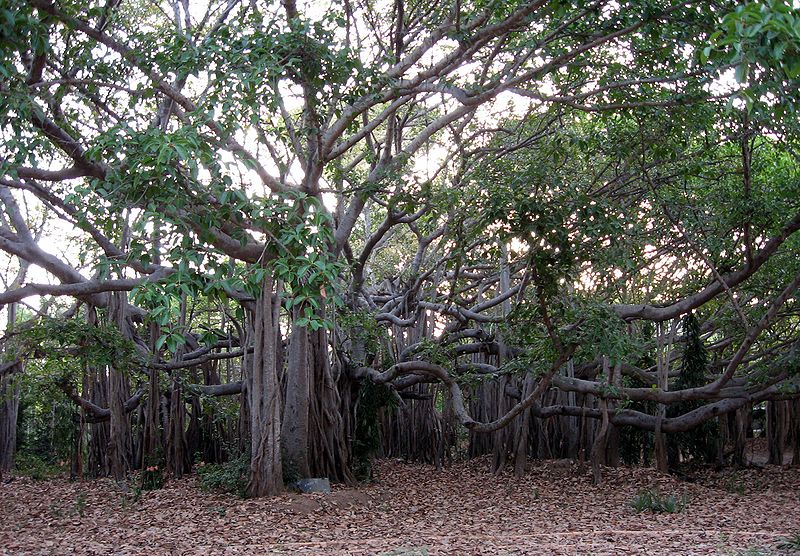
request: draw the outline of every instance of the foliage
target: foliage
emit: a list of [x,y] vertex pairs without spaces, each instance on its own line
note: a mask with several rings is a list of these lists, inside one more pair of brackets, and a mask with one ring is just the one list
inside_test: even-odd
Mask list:
[[446,368],[450,368],[456,359],[456,353],[453,345],[441,342],[428,338],[423,338],[415,349],[415,355],[424,360]]
[[781,539],[777,546],[778,549],[785,550],[800,551],[800,530],[791,534],[787,537]]
[[[5,299],[42,292],[73,297],[103,314],[109,292],[132,288],[125,330],[79,323],[90,318],[79,308],[74,319],[37,320],[11,340],[5,355],[39,362],[37,374],[102,398],[84,371],[94,367],[131,373],[141,366],[140,350],[153,368],[197,366],[181,358],[190,352],[210,365],[265,338],[250,332],[251,312],[269,279],[277,295],[275,326],[294,335],[316,330],[312,358],[334,356],[336,387],[351,388],[344,373],[363,364],[383,368],[408,339],[419,347],[414,355],[451,369],[457,352],[436,332],[497,326],[499,351],[483,341],[481,356],[504,372],[540,375],[568,351],[582,368],[603,357],[614,363],[643,361],[654,337],[635,321],[672,319],[646,316],[685,301],[705,317],[723,360],[743,336],[738,317],[717,294],[709,301],[697,292],[720,282],[710,269],[747,280],[729,282],[749,321],[756,323],[796,271],[797,233],[788,227],[797,211],[798,14],[789,0],[695,1],[542,2],[479,0],[421,3],[332,3],[323,12],[291,2],[206,1],[205,8],[175,1],[169,9],[143,1],[96,3],[6,0],[0,7],[0,195],[0,249],[14,268],[29,264],[44,270],[48,281],[2,292]],[[310,442],[338,446],[321,468],[349,465],[348,414],[318,380],[299,395],[327,417],[310,428]],[[754,345],[744,364],[755,397],[772,376],[758,365],[781,356],[795,331],[796,295]],[[356,403],[355,460],[368,461],[375,448],[377,415],[388,393],[363,385]],[[699,338],[688,340],[677,389],[703,384],[709,367]],[[51,392],[41,388],[22,415],[41,444],[48,430],[41,424]],[[692,458],[707,457],[712,431],[670,436]],[[637,402],[618,386],[602,385],[594,368],[582,375],[605,395],[621,395],[624,406],[653,415],[652,406]],[[237,459],[207,471],[210,480],[238,489]],[[635,433],[631,457],[648,451],[649,433]],[[775,252],[753,259],[754,251],[783,242]],[[70,421],[60,409],[50,434]],[[561,389],[573,393],[586,384],[562,382]],[[675,404],[671,417],[698,406]],[[60,311],[44,297],[43,313]],[[775,390],[796,394],[785,380]],[[186,383],[184,371],[174,369],[175,381]],[[349,314],[335,315],[346,299]]]
[[[708,356],[701,337],[698,321],[694,313],[688,313],[683,320],[683,331],[686,338],[679,376],[675,383],[673,390],[679,390],[701,386],[706,384],[706,375],[708,371]],[[719,426],[716,421],[707,421],[692,430],[668,435],[668,453],[672,465],[676,465],[679,460],[679,454],[694,460],[708,463],[713,461],[716,453],[716,442]],[[703,400],[677,402],[667,407],[667,417],[673,417],[679,416],[703,405]]]
[[159,449],[156,453],[149,455],[142,467],[140,487],[143,491],[163,489],[165,482],[165,471],[166,467],[164,461],[162,450]]
[[683,511],[688,503],[688,499],[685,495],[681,497],[674,495],[663,495],[654,489],[646,489],[638,494],[634,499],[630,501],[630,506],[637,512],[649,511],[652,513],[678,513]]
[[[654,447],[654,432],[634,427],[620,427],[619,432],[620,437],[619,446],[619,452],[622,462],[631,465],[639,464],[648,465],[649,459]],[[656,403],[651,401],[631,401],[626,405],[626,409],[642,412],[648,414],[653,414],[656,409]],[[626,388],[650,387],[638,377],[623,376],[622,385]],[[643,358],[636,363],[649,363],[648,358]]]
[[55,478],[63,474],[64,468],[60,462],[54,462],[43,459],[37,453],[26,450],[20,450],[17,454],[15,460],[15,471],[18,475],[30,477],[32,479],[41,481]]
[[381,446],[380,419],[380,413],[383,408],[393,409],[397,405],[390,388],[386,385],[374,383],[368,380],[363,380],[360,384],[355,410],[355,419],[356,425],[352,451],[354,463],[353,468],[356,477],[361,480],[370,480],[372,473],[372,460]]
[[[389,354],[386,349],[387,342],[389,337],[386,327],[377,322],[371,312],[363,311],[344,310],[337,312],[336,318],[339,329],[344,336],[343,340],[349,343],[350,349],[350,357],[356,365],[372,365],[376,360],[383,364],[389,360]],[[356,360],[354,350],[363,349],[362,360]]]
[[243,452],[237,456],[231,458],[225,463],[199,463],[196,469],[203,489],[232,493],[242,498],[247,498],[247,487],[250,465],[250,456],[248,452]]
[[24,375],[19,377],[20,387],[20,399],[17,424],[17,467],[22,468],[28,467],[33,474],[47,476],[64,461],[69,460],[74,449],[75,424],[72,419],[76,413],[74,405],[54,383],[45,363],[41,360],[27,361]]
[[75,370],[78,362],[78,368],[95,367],[102,368],[106,367],[113,368],[120,372],[130,373],[141,365],[141,359],[133,342],[123,336],[118,328],[105,324],[93,325],[77,319],[41,318],[37,321],[31,323],[13,337],[7,356],[33,358],[40,358],[45,369],[57,375]]

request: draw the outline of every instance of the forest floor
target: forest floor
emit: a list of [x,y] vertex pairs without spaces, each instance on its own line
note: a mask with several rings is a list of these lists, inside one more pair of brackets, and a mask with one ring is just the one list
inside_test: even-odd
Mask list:
[[[69,482],[65,479],[39,482],[19,477],[7,484],[0,484],[0,554],[279,554],[420,556],[438,554],[471,555],[611,555],[692,554],[739,555],[791,554],[785,539],[800,541],[800,468],[769,466],[759,469],[709,471],[686,482],[642,468],[604,468],[604,484],[593,487],[590,472],[566,461],[536,462],[524,478],[489,474],[486,459],[453,465],[441,471],[422,465],[385,460],[376,463],[376,482],[353,489],[335,486],[332,494],[286,494],[276,498],[248,500],[202,491],[194,478],[169,482],[163,490],[143,492],[138,500],[121,492],[111,480]],[[629,502],[647,488],[688,501],[680,513],[636,513]]]

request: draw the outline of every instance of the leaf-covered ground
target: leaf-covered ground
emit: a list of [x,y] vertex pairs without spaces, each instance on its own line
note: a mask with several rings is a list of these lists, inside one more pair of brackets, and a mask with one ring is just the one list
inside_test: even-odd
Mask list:
[[[551,554],[555,555],[668,554],[780,554],[789,551],[777,548],[785,538],[800,533],[800,469],[774,468],[708,473],[692,483],[658,475],[651,469],[630,468],[604,469],[605,484],[593,487],[589,472],[580,472],[574,464],[559,461],[534,465],[525,479],[488,474],[486,461],[474,461],[439,471],[422,465],[383,461],[376,466],[377,483],[355,489],[336,488],[332,494],[299,495],[287,494],[275,499],[247,500],[201,491],[193,479],[173,481],[160,491],[143,492],[139,501],[123,493],[110,481],[69,482],[65,480],[37,482],[21,478],[0,486],[0,554],[369,554],[400,555],[447,554]],[[664,495],[687,496],[685,511],[673,514],[636,513],[628,504],[644,488],[654,488]]]

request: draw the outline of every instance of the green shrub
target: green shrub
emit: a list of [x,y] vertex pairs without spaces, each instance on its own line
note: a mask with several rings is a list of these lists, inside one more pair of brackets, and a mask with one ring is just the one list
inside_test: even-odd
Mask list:
[[162,489],[165,483],[165,464],[162,450],[160,449],[146,457],[142,466],[140,487],[143,491]]
[[142,472],[142,476],[141,489],[146,491],[149,490],[155,490],[163,488],[165,482],[164,477],[163,468],[158,466],[148,466]]
[[359,480],[366,481],[372,478],[372,459],[381,446],[380,423],[380,410],[385,407],[394,408],[396,404],[392,392],[386,385],[373,383],[369,380],[364,380],[361,384],[357,399],[355,413],[356,426],[353,447],[353,468],[355,475]]
[[778,549],[783,550],[800,551],[800,531],[799,531],[792,534],[788,537],[781,539],[777,546]]
[[30,477],[35,480],[44,480],[51,479],[61,474],[62,469],[59,465],[47,462],[36,454],[25,452],[17,452],[15,459],[15,470],[18,475]]
[[199,464],[197,470],[201,483],[202,489],[232,493],[243,498],[247,497],[247,487],[249,474],[250,460],[250,455],[242,452],[239,456],[221,464]]
[[284,485],[290,485],[304,478],[297,464],[286,455],[285,450],[282,456],[282,477]]
[[683,511],[688,503],[688,499],[685,495],[680,498],[674,495],[663,496],[653,489],[648,489],[641,492],[630,502],[630,506],[638,512],[647,511],[654,513],[677,513]]

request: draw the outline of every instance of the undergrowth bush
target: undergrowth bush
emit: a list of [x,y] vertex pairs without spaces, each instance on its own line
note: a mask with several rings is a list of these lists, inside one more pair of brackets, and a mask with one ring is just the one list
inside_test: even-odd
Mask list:
[[789,536],[781,539],[777,546],[778,549],[790,551],[796,551],[800,552],[800,531],[797,531]]
[[202,489],[232,493],[243,498],[247,497],[247,489],[250,461],[250,457],[248,453],[243,453],[236,457],[224,463],[201,464],[197,466],[197,470],[201,483]]
[[16,454],[15,461],[15,471],[17,475],[30,477],[35,480],[45,480],[54,478],[63,472],[63,467],[55,463],[49,462],[33,453],[20,451]]
[[636,512],[648,511],[655,513],[677,513],[684,510],[688,502],[687,496],[678,497],[675,495],[662,495],[653,489],[648,489],[640,492],[629,504]]

